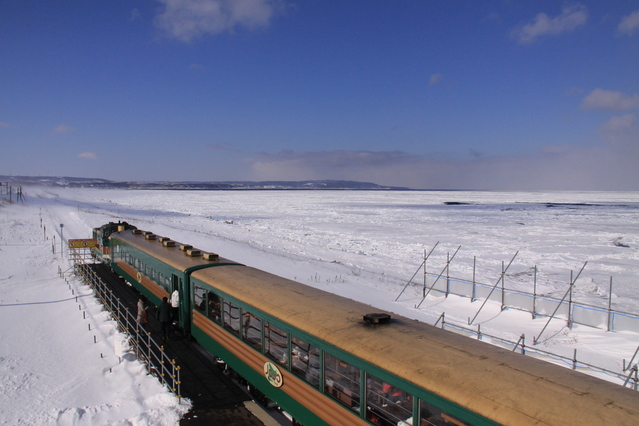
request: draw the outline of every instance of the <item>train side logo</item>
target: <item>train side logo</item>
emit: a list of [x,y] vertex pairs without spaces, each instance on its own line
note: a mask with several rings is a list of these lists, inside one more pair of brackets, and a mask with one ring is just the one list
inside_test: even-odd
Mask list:
[[264,365],[264,374],[267,379],[272,386],[277,387],[281,387],[283,384],[283,377],[278,367],[274,364],[270,362],[266,362]]

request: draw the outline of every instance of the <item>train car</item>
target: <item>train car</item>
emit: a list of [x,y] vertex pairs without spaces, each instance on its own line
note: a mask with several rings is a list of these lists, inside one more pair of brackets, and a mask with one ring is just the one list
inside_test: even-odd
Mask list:
[[137,229],[136,227],[125,222],[119,222],[117,223],[111,222],[100,227],[93,229],[93,238],[96,242],[96,247],[91,250],[93,255],[104,263],[111,263],[110,252],[110,245],[109,238],[112,233],[120,231]]
[[[212,354],[222,359],[253,386],[293,416],[298,422],[308,425],[482,425],[639,424],[639,393],[630,389],[443,330],[348,299],[224,259],[213,260],[193,259],[186,251],[164,246],[137,229],[112,233],[109,239],[113,263],[129,278],[140,272],[127,256],[133,256],[164,271],[180,271],[182,310],[190,334]],[[132,283],[143,292],[153,285],[143,280]]]
[[114,231],[112,224],[94,230],[94,238],[108,234],[108,243],[104,251],[110,253],[109,261],[113,270],[133,285],[149,300],[155,305],[159,305],[164,297],[169,298],[176,289],[180,294],[179,318],[179,326],[186,332],[190,332],[191,318],[189,279],[190,274],[197,269],[237,263],[219,257],[217,254],[204,252],[194,248],[190,245],[182,244],[165,237],[161,237],[147,231],[142,231],[126,223],[119,226],[118,231]]

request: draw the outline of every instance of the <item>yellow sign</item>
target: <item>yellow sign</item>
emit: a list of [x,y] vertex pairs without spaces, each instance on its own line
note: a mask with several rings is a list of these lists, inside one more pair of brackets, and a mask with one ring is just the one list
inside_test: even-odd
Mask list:
[[68,242],[68,246],[70,249],[85,248],[89,248],[96,247],[96,240],[94,239],[69,239]]

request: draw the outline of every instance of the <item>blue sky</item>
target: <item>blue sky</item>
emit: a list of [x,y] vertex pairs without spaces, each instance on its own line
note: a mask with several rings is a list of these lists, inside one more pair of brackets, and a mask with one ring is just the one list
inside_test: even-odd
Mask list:
[[510,189],[639,190],[639,1],[494,1],[450,0],[411,1],[249,0],[85,0],[45,1],[0,1],[0,174],[81,176],[121,180],[209,181],[343,179],[428,189]]

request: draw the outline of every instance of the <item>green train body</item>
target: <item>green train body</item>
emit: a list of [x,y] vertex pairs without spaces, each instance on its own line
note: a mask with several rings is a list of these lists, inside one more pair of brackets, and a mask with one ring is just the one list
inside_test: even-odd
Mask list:
[[382,311],[380,318],[393,318],[387,323],[368,323],[364,318],[378,318],[367,314],[380,313],[376,308],[246,266],[139,229],[126,223],[109,224],[93,230],[98,243],[96,254],[156,305],[176,289],[180,294],[180,326],[213,355],[220,358],[253,386],[304,425],[390,425],[599,424],[639,424],[639,398],[636,392],[604,381],[435,328],[423,323]]

